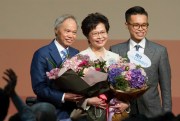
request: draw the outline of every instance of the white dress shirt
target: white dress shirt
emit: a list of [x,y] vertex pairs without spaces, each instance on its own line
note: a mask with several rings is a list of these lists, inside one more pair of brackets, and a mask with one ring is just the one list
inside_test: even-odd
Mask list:
[[130,45],[130,50],[132,50],[136,51],[135,45],[140,45],[141,46],[138,51],[142,53],[144,53],[145,46],[146,40],[145,38],[140,41],[142,42],[137,43],[131,39],[130,40],[129,47]]

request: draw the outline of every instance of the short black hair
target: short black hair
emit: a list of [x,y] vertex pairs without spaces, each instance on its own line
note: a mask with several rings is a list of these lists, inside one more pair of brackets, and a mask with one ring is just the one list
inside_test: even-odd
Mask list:
[[128,22],[132,14],[133,15],[138,15],[136,14],[146,15],[148,18],[148,13],[147,12],[143,7],[139,6],[135,6],[130,8],[125,12],[125,16],[126,22]]
[[99,23],[103,23],[105,26],[107,34],[108,32],[110,27],[109,22],[107,18],[107,17],[100,13],[96,12],[96,13],[87,14],[89,15],[82,21],[81,28],[83,33],[87,38],[90,32],[91,31],[96,28],[96,27]]

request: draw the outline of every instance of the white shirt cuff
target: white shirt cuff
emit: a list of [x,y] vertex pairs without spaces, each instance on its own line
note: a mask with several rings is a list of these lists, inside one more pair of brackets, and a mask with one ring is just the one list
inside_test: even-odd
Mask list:
[[82,105],[82,108],[85,110],[89,110],[90,106],[87,105],[88,99],[89,98],[85,99],[85,100]]
[[65,102],[64,98],[65,96],[65,92],[62,97],[62,98],[61,102],[64,103]]

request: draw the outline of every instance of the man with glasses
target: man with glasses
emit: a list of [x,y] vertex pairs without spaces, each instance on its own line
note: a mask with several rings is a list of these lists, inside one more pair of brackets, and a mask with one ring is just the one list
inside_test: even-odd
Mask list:
[[[143,53],[145,55],[150,59],[151,63],[151,65],[145,69],[148,79],[149,89],[140,97],[138,99],[131,102],[131,116],[137,115],[138,114],[142,114],[148,117],[153,117],[172,110],[171,88],[171,71],[169,62],[168,55],[166,48],[149,40],[145,37],[147,33],[149,25],[148,20],[148,14],[145,10],[145,9],[139,6],[136,6],[131,8],[126,11],[125,16],[126,21],[125,24],[129,31],[130,35],[130,39],[128,41],[110,47],[110,50],[118,54],[123,57],[126,57],[128,51],[139,51],[139,53]],[[160,91],[158,91],[158,86],[160,87]],[[161,98],[160,96],[159,92],[160,94],[161,92]]]

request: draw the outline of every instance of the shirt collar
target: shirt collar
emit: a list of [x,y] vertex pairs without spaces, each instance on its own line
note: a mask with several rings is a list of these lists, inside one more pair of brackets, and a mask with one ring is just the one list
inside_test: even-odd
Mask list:
[[56,46],[59,52],[60,52],[65,49],[68,49],[70,47],[65,48],[60,44],[59,43],[55,38],[54,43]]
[[139,45],[144,49],[145,47],[146,39],[144,38],[138,43],[137,44],[134,40],[130,39],[130,47],[133,47],[138,44]]

